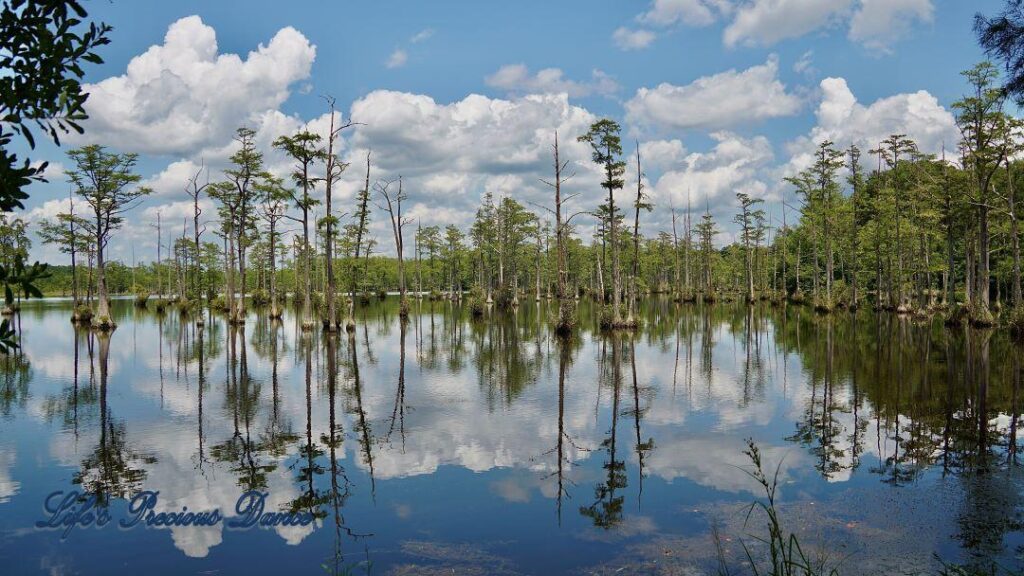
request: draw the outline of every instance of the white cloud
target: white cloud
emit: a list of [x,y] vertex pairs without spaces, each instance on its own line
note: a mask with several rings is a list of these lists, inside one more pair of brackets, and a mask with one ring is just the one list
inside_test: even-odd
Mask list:
[[13,446],[8,445],[0,446],[0,503],[6,503],[10,501],[11,497],[17,496],[20,490],[20,482],[13,479],[11,471],[14,467],[16,456],[16,452]]
[[649,9],[637,17],[638,22],[652,26],[668,26],[680,23],[692,26],[704,26],[713,23],[716,19],[716,12],[727,12],[731,10],[730,0],[653,0]]
[[677,139],[671,140],[661,140],[647,141],[640,144],[640,149],[645,172],[649,169],[660,170],[674,168],[685,158],[686,150],[681,141]]
[[429,39],[435,34],[435,30],[431,28],[427,28],[419,32],[410,38],[410,43],[419,43]]
[[268,112],[275,111],[288,98],[292,84],[308,78],[316,49],[300,32],[290,27],[282,28],[266,45],[262,44],[243,59],[237,54],[219,54],[215,31],[195,15],[171,23],[162,45],[155,45],[130,61],[125,74],[108,78],[84,88],[91,94],[86,107],[91,117],[86,126],[88,140],[144,153],[186,155],[200,148],[225,143],[238,125],[255,123]]
[[678,26],[705,27],[723,18],[728,22],[723,33],[723,43],[727,46],[769,46],[783,40],[799,37],[815,31],[832,27],[848,27],[848,38],[878,52],[887,52],[893,42],[905,35],[915,22],[932,22],[934,10],[933,0],[653,0],[646,11],[634,18],[644,28],[636,29],[620,27],[612,34],[616,45],[623,50],[645,48],[655,40],[658,33],[653,30]]
[[726,46],[732,47],[738,44],[767,46],[784,39],[798,37],[836,22],[850,7],[854,0],[753,0],[738,8],[735,18],[724,31],[723,40]]
[[807,76],[813,76],[817,73],[817,69],[813,65],[813,50],[808,50],[804,52],[793,66],[793,70],[797,73]]
[[632,29],[625,27],[618,27],[613,34],[613,40],[616,46],[623,50],[636,50],[648,47],[656,38],[656,34],[651,31],[643,29]]
[[[181,198],[186,185],[196,174],[200,172],[199,184],[203,185],[207,180],[207,170],[200,165],[190,160],[178,160],[170,164],[160,172],[145,180],[142,184],[152,189],[154,196],[168,196]],[[209,170],[209,181],[215,181],[221,177],[219,171]]]
[[850,39],[864,44],[868,47],[886,53],[894,41],[905,35],[914,21],[932,22],[934,9],[931,0],[861,0],[861,7],[854,15],[850,24],[849,35]]
[[[770,142],[763,136],[744,138],[730,132],[716,132],[711,135],[716,144],[711,151],[691,153],[678,161],[677,166],[664,172],[650,188],[651,195],[657,206],[686,206],[688,193],[694,209],[703,208],[706,202],[714,213],[731,215],[735,192],[745,192],[755,197],[767,197],[769,173],[774,157]],[[666,144],[648,143],[649,149],[655,149]]]
[[647,48],[657,37],[657,33],[649,28],[666,28],[677,25],[684,25],[697,27],[710,25],[716,21],[720,15],[728,15],[733,9],[731,0],[653,0],[648,10],[638,15],[635,20],[645,28],[637,29],[619,27],[613,33],[613,40],[617,47],[623,50],[633,50]]
[[637,124],[682,129],[717,129],[770,118],[793,115],[800,110],[800,99],[787,91],[778,77],[778,59],[772,54],[765,64],[752,67],[741,72],[734,69],[710,76],[700,78],[684,87],[663,83],[652,89],[640,88],[634,97],[625,104],[628,121]]
[[[360,122],[348,138],[346,159],[359,167],[370,147],[373,152],[372,179],[403,175],[412,215],[423,218],[423,224],[453,224],[464,227],[470,222],[484,191],[513,194],[521,202],[549,202],[550,193],[538,179],[550,177],[552,140],[556,129],[560,133],[563,158],[578,163],[572,186],[595,185],[597,180],[586,146],[574,140],[597,118],[585,109],[569,104],[568,94],[536,94],[510,99],[490,98],[474,94],[448,104],[440,103],[425,95],[378,89],[353,103],[350,116]],[[344,174],[338,198],[346,198],[362,186],[363,170],[353,169]],[[382,227],[379,237],[387,238]],[[374,224],[383,226],[383,220]]]
[[486,85],[516,93],[566,93],[572,97],[583,97],[593,94],[608,95],[616,92],[619,88],[618,84],[610,77],[602,71],[596,69],[591,72],[591,81],[583,82],[566,79],[562,70],[558,68],[548,68],[540,70],[535,74],[531,74],[527,66],[523,64],[512,64],[503,66],[493,74],[485,78]]
[[[47,161],[47,165],[42,175],[48,182],[61,182],[65,180],[65,172],[67,168],[62,162],[56,161]],[[42,160],[31,162],[32,168],[38,168],[43,164]]]
[[[55,220],[58,214],[68,212],[71,205],[71,200],[67,197],[48,200],[26,212],[22,216],[25,220],[31,223],[36,223],[42,220]],[[84,214],[86,207],[84,200],[80,202],[76,201],[76,214]]]
[[822,98],[816,112],[817,124],[809,133],[788,145],[792,157],[785,170],[790,175],[808,166],[812,161],[813,148],[827,138],[841,148],[855,143],[863,152],[876,147],[879,142],[893,133],[903,133],[915,141],[923,152],[940,153],[943,143],[951,150],[960,139],[953,115],[940,104],[936,98],[927,91],[899,94],[880,99],[866,106],[859,103],[843,78],[826,78],[820,84]]
[[401,67],[407,63],[408,59],[408,54],[404,49],[396,48],[391,54],[386,62],[386,67],[390,69]]

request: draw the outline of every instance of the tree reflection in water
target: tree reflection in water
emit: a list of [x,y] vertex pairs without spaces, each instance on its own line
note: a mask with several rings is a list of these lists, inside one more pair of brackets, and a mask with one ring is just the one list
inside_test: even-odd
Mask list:
[[[639,516],[641,497],[645,514],[669,531],[677,529],[661,505],[668,489],[689,496],[745,494],[719,471],[735,463],[724,452],[750,432],[777,454],[790,449],[786,481],[798,485],[786,498],[871,489],[894,498],[939,486],[954,496],[941,519],[971,566],[983,571],[1022,533],[1019,428],[1023,347],[998,330],[957,329],[868,310],[820,315],[804,307],[667,302],[651,299],[637,311],[645,323],[638,333],[600,334],[590,303],[581,303],[580,328],[569,340],[553,336],[549,303],[523,304],[515,314],[493,311],[479,321],[454,302],[421,301],[404,321],[388,301],[360,306],[357,331],[333,335],[295,331],[256,312],[245,326],[231,326],[216,315],[200,328],[183,316],[136,311],[138,353],[153,364],[111,356],[111,340],[130,333],[105,334],[77,328],[67,333],[67,370],[46,387],[35,388],[55,363],[17,352],[0,358],[0,414],[15,418],[22,412],[41,415],[74,442],[75,482],[107,503],[151,484],[185,493],[223,478],[228,487],[283,493],[281,509],[313,513],[324,531],[313,539],[331,571],[344,572],[361,535],[348,527],[369,510],[377,527],[406,482],[491,481],[525,476],[527,495],[507,498],[525,516],[554,509],[561,536],[585,524],[622,535]],[[136,424],[156,414],[165,429],[185,432],[177,442],[190,442],[185,470],[173,467],[173,450]],[[563,517],[563,504],[571,499],[579,513]],[[164,484],[157,471],[184,475]],[[582,499],[574,482],[588,483]],[[696,450],[723,450],[703,458]],[[474,471],[467,481],[455,468]],[[547,500],[530,500],[537,488]]]
[[[617,452],[617,429],[620,410],[620,401],[622,382],[621,349],[623,345],[620,334],[612,334],[601,341],[600,365],[608,367],[600,372],[602,380],[610,381],[612,398],[611,405],[611,423],[607,436],[600,445],[607,455],[602,467],[605,472],[605,479],[595,487],[593,503],[588,506],[580,506],[580,513],[591,520],[595,527],[607,530],[616,527],[623,519],[624,490],[628,485],[624,461]],[[611,347],[610,359],[606,350]]]
[[[84,493],[95,496],[98,506],[108,506],[113,498],[126,498],[141,490],[146,475],[145,466],[155,464],[155,457],[141,455],[132,448],[126,438],[126,424],[112,415],[107,399],[109,354],[111,334],[105,331],[98,331],[94,333],[98,344],[99,400],[99,437],[96,447],[80,464],[80,468],[71,481],[81,486]],[[89,348],[90,368],[94,363],[93,348]]]

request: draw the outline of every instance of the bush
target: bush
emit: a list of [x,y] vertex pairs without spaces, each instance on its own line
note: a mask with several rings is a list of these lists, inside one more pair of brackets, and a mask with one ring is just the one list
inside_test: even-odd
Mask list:
[[311,309],[314,311],[320,311],[322,308],[325,302],[323,293],[315,291],[311,295],[310,301],[311,303]]
[[802,304],[806,302],[806,295],[801,289],[797,288],[795,291],[790,294],[789,299],[791,303],[798,304]]
[[556,313],[557,316],[555,329],[556,333],[563,336],[571,333],[575,327],[577,320],[577,314],[575,302],[572,298],[567,298],[559,302],[559,306]]
[[1024,340],[1024,305],[1018,305],[1006,312],[1006,318],[1005,322],[1009,329],[1011,336],[1018,340]]
[[91,307],[87,304],[83,303],[79,303],[74,308],[72,314],[72,321],[77,322],[87,322],[91,321],[93,314]]
[[262,289],[258,289],[253,292],[251,296],[251,301],[254,306],[264,306],[269,303],[270,299],[268,292]]
[[832,312],[835,306],[833,300],[828,297],[829,296],[821,295],[814,300],[814,307],[815,311],[825,314]]
[[972,303],[969,306],[969,321],[972,326],[978,328],[983,328],[990,327],[995,325],[995,319],[990,310],[982,304]]
[[518,305],[518,301],[517,296],[514,291],[510,286],[504,286],[497,289],[496,303],[500,309],[507,309]]
[[483,316],[486,308],[486,296],[483,290],[479,287],[473,287],[470,291],[468,299],[468,306],[473,317],[478,318]]
[[228,304],[226,299],[223,294],[219,294],[210,301],[210,308],[217,311],[224,312],[228,312]]
[[969,308],[964,305],[953,305],[944,318],[944,324],[948,327],[960,327],[969,320]]

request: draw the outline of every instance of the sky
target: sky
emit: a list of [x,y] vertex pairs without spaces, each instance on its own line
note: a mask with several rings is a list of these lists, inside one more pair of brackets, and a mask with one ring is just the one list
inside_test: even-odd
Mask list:
[[[960,72],[985,59],[972,30],[973,14],[998,12],[1003,2],[992,0],[586,0],[482,2],[476,0],[331,2],[87,0],[90,17],[112,24],[111,44],[101,49],[104,64],[86,66],[87,120],[85,135],[66,138],[62,149],[45,142],[30,153],[34,160],[49,160],[48,183],[32,185],[24,216],[34,223],[68,209],[67,149],[96,142],[114,151],[139,153],[139,173],[154,193],[135,209],[109,245],[110,257],[126,262],[155,259],[157,212],[164,223],[164,245],[171,232],[179,236],[191,211],[183,186],[198,172],[202,182],[222,179],[237,127],[251,126],[271,172],[287,176],[291,163],[270,145],[276,137],[306,128],[325,134],[329,117],[324,95],[335,98],[340,116],[359,123],[341,134],[341,156],[350,165],[333,195],[340,212],[350,212],[354,194],[363,185],[367,152],[372,155],[371,181],[402,176],[409,194],[407,213],[423,225],[468,227],[484,193],[513,197],[545,218],[552,192],[539,180],[552,178],[551,147],[556,130],[573,176],[566,187],[577,195],[573,211],[594,209],[601,200],[600,175],[586,145],[575,140],[592,122],[607,116],[622,124],[624,150],[630,162],[621,201],[628,206],[636,191],[636,145],[641,149],[642,181],[656,208],[641,219],[647,237],[671,230],[671,210],[712,211],[723,230],[718,243],[731,241],[737,191],[762,199],[778,226],[784,200],[792,195],[783,178],[808,166],[812,149],[824,139],[869,150],[890,133],[907,133],[925,153],[955,148],[959,136],[950,107],[967,89]],[[385,214],[375,213],[372,230],[385,253],[391,243]],[[66,256],[34,239],[33,258],[63,264]],[[213,202],[205,200],[205,221],[215,214]],[[582,220],[581,235],[590,236],[589,224]]]

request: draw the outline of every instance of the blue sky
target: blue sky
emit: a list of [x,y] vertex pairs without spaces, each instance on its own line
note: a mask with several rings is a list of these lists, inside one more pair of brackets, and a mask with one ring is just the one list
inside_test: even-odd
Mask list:
[[[374,178],[404,174],[410,182],[412,213],[426,224],[467,224],[483,191],[512,195],[525,202],[544,202],[547,193],[537,180],[548,172],[550,135],[558,128],[574,166],[581,209],[598,202],[597,176],[583,147],[570,141],[592,120],[605,115],[620,120],[630,143],[637,138],[645,156],[644,182],[659,207],[709,203],[727,232],[737,190],[763,197],[774,212],[787,192],[781,178],[804,165],[807,151],[824,136],[840,144],[870,145],[891,132],[907,132],[929,151],[956,144],[949,106],[965,89],[959,73],[983,58],[971,29],[973,13],[997,11],[1002,2],[938,0],[700,0],[513,2],[156,2],[88,1],[92,16],[113,25],[112,43],[103,49],[105,64],[87,69],[93,97],[87,135],[70,143],[99,142],[117,150],[141,152],[140,171],[157,193],[139,208],[112,247],[113,257],[127,259],[129,245],[146,254],[156,249],[149,223],[158,211],[172,222],[183,216],[183,181],[203,165],[215,181],[231,148],[231,132],[238,123],[257,127],[271,169],[284,175],[288,163],[268,147],[272,138],[306,124],[320,130],[327,119],[321,93],[336,96],[341,113],[366,124],[345,134],[343,154],[353,164],[335,198],[344,207],[364,175],[356,168],[368,149],[374,149]],[[66,184],[57,172],[68,163],[59,149],[43,145],[32,156],[55,162],[52,183],[34,186],[28,217],[37,221],[65,207]],[[667,208],[646,218],[646,234],[668,229]],[[36,245],[35,257],[59,261],[55,251]],[[387,244],[381,217],[376,219],[382,247]]]

